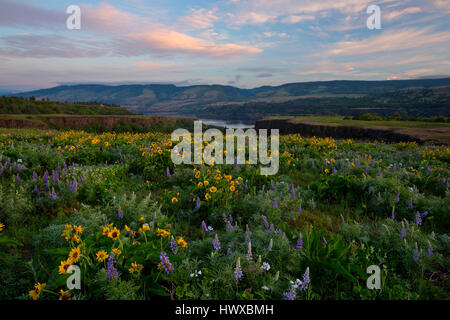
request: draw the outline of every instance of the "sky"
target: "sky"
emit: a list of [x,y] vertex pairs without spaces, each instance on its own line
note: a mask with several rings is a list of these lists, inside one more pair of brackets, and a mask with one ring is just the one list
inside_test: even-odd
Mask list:
[[[420,78],[450,74],[450,0],[264,0],[148,0],[83,1],[79,0],[0,0],[0,88],[28,90],[51,87],[62,84],[87,83],[173,83],[177,85],[214,84],[230,85],[245,88],[296,82],[343,79],[354,80],[375,80]],[[71,4],[81,8],[81,29],[67,29],[66,22],[70,15],[65,12]],[[373,13],[367,13],[367,7],[377,5],[380,9],[381,29],[368,29],[366,21]]]

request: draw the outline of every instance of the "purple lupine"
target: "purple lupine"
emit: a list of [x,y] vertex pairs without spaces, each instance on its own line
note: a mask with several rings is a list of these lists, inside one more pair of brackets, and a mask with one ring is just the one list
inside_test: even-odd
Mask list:
[[431,245],[430,241],[428,241],[427,253],[427,257],[430,257],[434,255],[433,253],[433,249]]
[[428,166],[426,170],[426,173],[429,174],[433,171],[432,170],[430,166]]
[[66,170],[67,170],[67,165],[64,161],[63,165],[63,169]]
[[298,208],[297,213],[298,215],[302,213],[302,208],[301,203]]
[[250,232],[250,230],[248,224],[246,224],[246,232]]
[[359,168],[360,166],[360,160],[358,159],[356,166],[357,167]]
[[308,286],[310,283],[310,273],[309,268],[308,266],[303,276],[303,282],[300,288],[300,290],[307,290]]
[[118,212],[118,218],[119,220],[123,218],[123,211],[121,207],[119,205]]
[[392,208],[391,219],[394,220],[395,220],[395,207]]
[[333,167],[333,169],[332,173],[335,174],[337,173],[337,171],[335,167]]
[[243,274],[240,263],[240,258],[238,257],[235,269],[233,274],[236,281],[238,281],[243,275]]
[[196,202],[196,207],[195,205],[194,212],[195,212],[199,210],[201,205],[201,201],[199,197],[197,197]]
[[289,188],[289,192],[292,193],[294,190],[294,184],[291,183]]
[[61,171],[61,167],[59,164],[57,167],[57,172],[60,173]]
[[233,231],[234,229],[234,228],[230,222],[231,221],[227,221],[227,230],[229,231]]
[[315,167],[314,160],[312,160],[312,164],[311,162],[312,167]]
[[405,238],[407,236],[406,229],[402,226],[401,230],[400,235],[401,238]]
[[75,178],[71,184],[69,181],[68,185],[67,185],[70,190],[74,193],[78,190],[77,189],[78,185],[76,180]]
[[22,181],[18,173],[17,172],[16,179],[16,183],[20,185],[22,182]]
[[269,233],[274,233],[274,226],[275,225],[271,224],[268,230]]
[[268,217],[264,216],[262,218],[264,225],[265,229],[268,230],[270,226],[269,225],[268,220],[267,222],[267,218]]
[[227,256],[230,257],[232,256],[232,250],[233,249],[229,248],[227,250]]
[[273,239],[271,239],[268,246],[267,250],[270,251],[272,251],[273,243]]
[[114,254],[112,251],[107,262],[107,279],[110,280],[116,279],[118,276],[118,271],[116,267],[115,269],[114,263],[115,265],[116,261],[114,258]]
[[410,201],[406,209],[408,210],[412,210],[414,208],[412,199],[410,199]]
[[441,183],[444,184],[446,183],[446,178],[445,177],[441,179]]
[[299,236],[297,240],[297,243],[295,248],[298,250],[301,250],[303,246],[303,242],[301,234],[299,234]]
[[247,192],[248,188],[247,180],[244,185],[245,192],[246,190]]
[[274,200],[273,204],[273,208],[276,209],[278,208],[278,204],[277,200]]
[[252,260],[252,249],[251,242],[248,242],[248,247],[247,254],[246,256],[247,260]]
[[217,251],[219,251],[221,248],[220,242],[217,234],[216,233],[215,237],[212,242],[213,248]]
[[393,166],[392,173],[395,173],[397,169],[398,168],[396,164]]
[[205,234],[208,234],[210,231],[207,225],[206,224],[206,223],[203,219],[202,224],[202,229]]
[[291,194],[291,198],[294,199],[296,198],[296,195],[294,190],[292,190]]
[[291,286],[290,290],[287,292],[283,293],[282,298],[282,300],[295,300],[296,294],[296,290],[294,286]]
[[249,235],[246,235],[245,239],[245,243],[247,243],[251,242],[251,239]]
[[422,224],[422,218],[420,213],[418,211],[415,216],[415,223],[418,227],[419,226]]
[[166,176],[169,177],[171,176],[170,170],[167,166],[166,168]]
[[395,201],[397,204],[400,200],[400,192],[398,191],[396,195]]
[[416,262],[418,262],[420,258],[420,254],[417,246],[417,242],[415,245],[415,248],[413,254],[413,260]]
[[49,197],[51,200],[55,200],[57,199],[57,195],[54,188],[52,186],[51,194],[50,192]]
[[366,165],[365,170],[364,171],[367,176],[368,168],[369,170],[369,165]]
[[34,180],[37,180],[38,179],[38,175],[34,170],[33,175],[34,176],[32,176]]
[[52,171],[52,178],[54,183],[59,183],[59,177],[58,172],[54,171]]
[[173,236],[171,236],[171,241],[170,239],[169,245],[171,249],[173,254],[177,254],[178,250],[178,246]]
[[0,167],[0,175],[2,175],[4,171],[3,167],[1,165]]
[[39,190],[36,184],[34,187],[34,192],[37,197],[39,194]]
[[49,172],[46,170],[43,176],[43,183],[46,184],[48,183]]
[[166,253],[162,252],[160,255],[160,260],[162,269],[166,272],[167,275],[174,271],[173,267]]

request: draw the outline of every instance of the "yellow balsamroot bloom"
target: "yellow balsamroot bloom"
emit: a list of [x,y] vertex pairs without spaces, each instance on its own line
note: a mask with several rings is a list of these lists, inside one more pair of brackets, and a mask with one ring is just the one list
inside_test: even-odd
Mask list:
[[120,230],[115,227],[108,233],[108,237],[112,238],[113,240],[117,240],[119,238],[120,234]]
[[30,291],[29,292],[29,296],[34,300],[40,299],[39,298],[41,293],[43,289],[46,285],[46,283],[40,284],[42,283],[36,283],[34,289]]
[[72,265],[72,261],[69,259],[66,260],[61,262],[60,267],[59,265],[58,270],[59,274],[66,274],[69,267],[70,266]]
[[209,181],[206,180],[202,183],[206,186],[210,185],[209,184]]
[[235,191],[235,186],[233,185],[230,186],[230,191],[233,192]]
[[119,248],[115,248],[113,250],[112,248],[112,252],[115,253],[113,254],[117,256],[121,254],[122,252]]
[[213,185],[210,189],[211,194],[212,193],[215,193],[217,190],[218,189],[214,186]]
[[144,225],[143,223],[142,229],[145,231],[149,231],[150,230],[150,226],[146,223]]
[[157,231],[157,235],[162,237],[165,238],[170,235],[170,232],[167,231],[163,229],[158,228]]
[[200,181],[197,185],[197,187],[201,188],[202,186],[203,188],[203,183],[201,182]]
[[206,193],[205,195],[205,199],[208,200],[212,197],[208,194],[210,193]]
[[79,246],[71,250],[71,252],[69,254],[69,260],[73,263],[74,263],[78,262],[81,256],[81,247]]
[[108,258],[108,254],[103,250],[101,250],[96,253],[97,259],[98,261],[102,262],[106,259]]
[[144,217],[140,217],[139,220],[140,221],[144,221],[146,219]]
[[175,197],[174,196],[171,200],[172,203],[174,203],[178,202],[178,199]]
[[70,300],[71,296],[70,298],[70,290],[65,291],[61,289],[60,292],[61,296],[60,294],[59,300]]
[[325,173],[329,173],[329,169],[327,167],[324,171]]
[[177,244],[182,247],[185,248],[187,247],[187,242],[181,237],[180,236],[177,240]]
[[132,266],[129,270],[130,273],[139,272],[143,269],[143,265],[139,264],[136,263],[138,262],[133,262],[131,266]]
[[3,231],[3,230],[5,226],[3,223],[0,223],[0,232]]

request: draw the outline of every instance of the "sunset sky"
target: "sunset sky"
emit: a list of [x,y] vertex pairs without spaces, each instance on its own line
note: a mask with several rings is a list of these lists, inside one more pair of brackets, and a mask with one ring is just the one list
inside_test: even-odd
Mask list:
[[[262,85],[276,85],[289,82],[343,79],[375,80],[416,78],[439,75],[450,75],[450,0],[408,0],[404,1],[386,0],[375,1],[359,0],[226,0],[220,1],[154,0],[108,1],[56,0],[44,1],[0,0],[0,88],[23,89],[45,88],[66,83],[171,83],[179,85],[204,84],[219,84],[250,88]],[[78,4],[81,8],[81,30],[66,29],[66,7]],[[368,30],[366,8],[373,3],[381,8],[381,30]]]

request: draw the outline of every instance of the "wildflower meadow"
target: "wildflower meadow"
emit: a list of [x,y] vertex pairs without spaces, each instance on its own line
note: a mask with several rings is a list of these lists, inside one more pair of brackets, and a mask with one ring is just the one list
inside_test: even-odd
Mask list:
[[[260,165],[236,162],[232,165],[185,164],[173,165],[171,151],[175,144],[167,133],[110,133],[96,134],[88,132],[27,129],[0,129],[0,299],[50,300],[157,299],[189,300],[238,299],[246,300],[371,299],[448,299],[450,200],[449,194],[450,150],[448,146],[420,146],[414,143],[361,142],[289,135],[280,136],[279,170],[276,175],[262,175]],[[369,288],[370,266],[379,268],[380,288]]]

